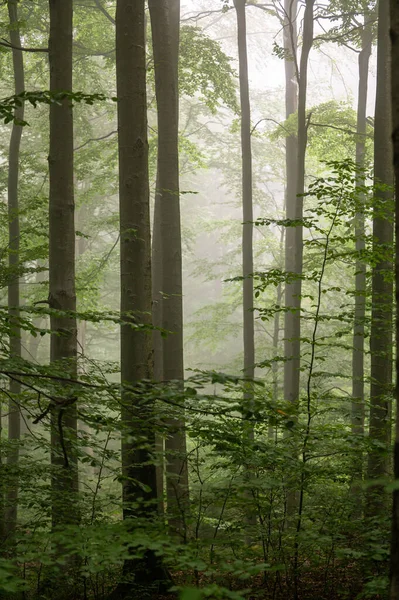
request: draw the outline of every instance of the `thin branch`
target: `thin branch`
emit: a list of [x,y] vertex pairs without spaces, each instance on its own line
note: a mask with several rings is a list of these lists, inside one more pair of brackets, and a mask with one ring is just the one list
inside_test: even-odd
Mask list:
[[94,0],[95,3],[97,7],[108,20],[114,25],[115,25],[115,20],[102,5],[100,0]]
[[117,134],[117,130],[114,130],[105,135],[97,138],[91,138],[86,141],[86,142],[75,148],[74,147],[74,151],[77,151],[81,149],[90,143],[94,141],[100,141],[108,138],[115,134]]
[[13,49],[26,52],[37,53],[48,53],[48,48],[29,48],[16,46],[4,38],[1,38],[0,45],[1,46],[11,49]]

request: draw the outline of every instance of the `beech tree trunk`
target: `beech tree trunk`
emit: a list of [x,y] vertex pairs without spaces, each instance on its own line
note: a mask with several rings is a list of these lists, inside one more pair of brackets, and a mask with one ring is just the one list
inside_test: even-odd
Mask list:
[[[158,152],[154,223],[154,246],[153,253],[156,271],[153,278],[156,323],[170,333],[160,340],[157,333],[155,351],[156,371],[164,383],[173,382],[177,385],[177,391],[182,391],[184,377],[183,338],[182,260],[179,185],[178,120],[178,58],[179,36],[179,3],[174,0],[149,0],[153,47],[158,120]],[[165,440],[167,507],[169,527],[172,533],[178,534],[182,539],[186,539],[186,522],[188,507],[188,477],[186,443],[183,408],[180,414],[168,421],[168,433]]]
[[393,157],[395,184],[395,265],[396,303],[396,386],[395,391],[396,407],[394,453],[394,473],[396,486],[393,493],[391,546],[390,565],[390,600],[399,600],[399,350],[399,222],[399,3],[395,0],[390,0],[390,21],[391,51],[391,64],[392,84],[391,88],[392,106],[392,125]]
[[[290,280],[285,283],[284,356],[284,397],[298,409],[300,393],[301,307],[303,249],[303,226],[300,224],[295,226],[288,226],[286,234],[285,257],[285,270]],[[296,146],[297,154],[294,162],[295,141],[288,140],[289,153],[287,159],[287,196],[286,215],[288,220],[303,221],[303,196],[305,189],[305,164],[307,140],[307,128],[306,105],[308,65],[309,54],[313,44],[313,14],[314,0],[306,0],[303,23],[302,47],[299,68],[296,59],[296,40],[291,27],[292,53],[298,86],[298,124]],[[292,515],[295,511],[297,502],[295,489],[290,489],[287,494],[287,514]],[[287,99],[287,111],[295,108],[293,90],[291,90]],[[296,176],[296,185],[294,191],[292,178],[288,175],[289,169],[293,169]],[[291,13],[293,19],[295,13]]]
[[[293,280],[285,285],[285,320],[285,331],[284,350],[286,361],[284,365],[284,398],[296,406],[299,400],[300,372],[301,303],[303,247],[303,229],[302,224],[294,227],[288,227],[286,235],[286,246],[285,269],[287,273],[292,274]],[[296,162],[293,156],[295,140],[288,139],[287,176],[287,200],[286,215],[289,220],[303,220],[303,200],[302,195],[305,188],[305,163],[307,136],[306,105],[308,58],[313,42],[313,10],[314,0],[306,0],[305,12],[303,23],[303,38],[300,63],[296,73],[298,84],[298,116],[297,149]],[[291,50],[294,60],[294,65],[297,65],[295,40],[291,27]],[[289,91],[291,98],[289,109],[293,110],[295,106],[293,99],[293,91]],[[292,179],[288,175],[292,171],[296,174],[295,192]],[[291,12],[292,19],[295,13]]]
[[[8,302],[10,321],[10,357],[19,360],[21,356],[21,329],[19,324],[20,310],[19,256],[20,236],[19,209],[19,174],[20,148],[23,126],[13,123],[9,148],[8,193],[9,245],[9,267]],[[10,445],[7,461],[9,472],[6,500],[5,525],[7,538],[12,539],[16,529],[18,512],[18,475],[19,447],[21,427],[20,418],[20,411],[17,403],[12,400],[21,393],[21,385],[16,381],[10,380],[10,398],[8,410],[8,438]],[[17,0],[8,0],[8,8],[10,28],[10,40],[13,46],[21,48],[21,42],[18,21],[18,7]],[[20,94],[25,89],[24,74],[23,52],[12,49],[15,94]],[[18,121],[22,121],[24,117],[24,104],[16,108],[14,115]]]
[[[392,392],[392,334],[393,300],[392,265],[393,224],[392,191],[376,190],[375,201],[378,205],[374,208],[373,223],[373,254],[377,259],[372,274],[372,307],[370,341],[371,363],[370,414],[369,436],[372,443],[368,456],[368,479],[378,479],[387,475],[388,463],[388,445],[390,437],[390,423],[389,416],[390,396]],[[393,182],[392,160],[391,125],[390,54],[389,31],[389,3],[379,1],[378,16],[377,84],[375,112],[374,157],[374,172],[375,182],[391,186]],[[368,517],[383,513],[386,509],[385,495],[382,486],[370,487],[366,506]]]
[[[251,117],[249,91],[247,45],[245,0],[234,0],[237,16],[238,49],[239,59],[240,103],[241,113],[241,146],[242,168],[242,207],[243,213],[242,246],[243,301],[243,336],[244,358],[244,377],[253,381],[255,366],[254,319],[253,304],[253,211],[252,186],[252,161],[251,138]],[[250,403],[253,397],[252,388],[250,385],[246,400]]]
[[[145,0],[118,0],[116,7],[116,73],[117,77],[120,225],[121,315],[124,321],[121,326],[121,369],[122,391],[122,455],[124,518],[128,527],[133,529],[134,525],[149,527],[157,515],[156,472],[152,456],[155,448],[154,413],[154,403],[150,394],[143,393],[142,380],[151,380],[153,376],[151,331],[134,328],[135,323],[151,325],[151,258],[148,157],[146,75],[145,30]],[[149,549],[142,560],[126,560],[124,564],[124,578],[134,578],[134,586],[150,587],[166,578],[158,557]],[[116,588],[112,598],[126,598],[132,593],[131,583],[124,582]]]
[[[351,430],[354,437],[360,441],[364,434],[365,405],[364,400],[364,347],[366,304],[366,266],[361,256],[365,248],[365,221],[363,207],[365,200],[364,194],[360,194],[358,199],[359,205],[355,219],[356,258],[355,269],[355,296],[352,365],[352,395],[351,418]],[[358,60],[358,72],[359,76],[358,87],[357,122],[356,163],[359,168],[363,169],[365,165],[365,147],[367,126],[366,117],[366,111],[368,91],[368,81],[369,63],[372,46],[372,25],[366,15],[362,35],[362,45]],[[360,451],[355,459],[354,466],[352,490],[355,502],[355,512],[356,516],[361,516],[361,502],[359,486],[363,473],[363,456]],[[360,173],[357,177],[357,186],[364,185],[364,176]]]
[[[246,0],[234,0],[237,18],[237,33],[239,64],[240,103],[241,117],[242,201],[242,265],[243,287],[243,348],[244,352],[243,365],[243,374],[246,381],[244,393],[245,411],[251,413],[253,401],[253,382],[255,371],[255,355],[253,287],[253,219],[252,174],[251,123],[251,115],[249,91],[246,15]],[[253,474],[250,465],[244,465],[244,477],[248,486],[247,493],[248,499],[247,504],[246,517],[248,532],[246,536],[248,544],[251,540],[251,527],[256,526],[256,515],[251,505],[252,497],[250,489]],[[245,433],[249,440],[254,440],[254,431],[251,423],[246,423]]]
[[[64,315],[51,315],[50,363],[76,380],[77,330],[75,313],[76,309],[75,278],[75,245],[73,163],[73,118],[70,98],[50,105],[49,192],[49,307],[58,311],[69,311]],[[76,398],[72,396],[55,399],[51,413],[52,519],[53,527],[78,522],[78,477],[76,445],[77,441],[77,417]],[[72,25],[73,17],[72,0],[49,0],[50,16],[49,60],[50,68],[50,92],[72,91]]]

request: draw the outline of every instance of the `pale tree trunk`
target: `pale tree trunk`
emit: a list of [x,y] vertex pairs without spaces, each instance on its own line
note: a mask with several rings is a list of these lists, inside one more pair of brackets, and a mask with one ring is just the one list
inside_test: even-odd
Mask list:
[[[19,252],[20,240],[19,205],[19,163],[22,126],[14,123],[12,129],[9,150],[8,193],[9,243],[9,257],[10,281],[8,287],[8,302],[10,321],[10,358],[21,359],[21,331],[19,323],[20,311],[20,290],[19,277],[20,261]],[[18,511],[18,474],[19,448],[21,427],[19,406],[14,400],[22,390],[18,382],[10,380],[10,398],[8,410],[8,439],[10,443],[10,448],[7,460],[9,472],[9,480],[7,488],[5,520],[6,536],[12,538],[16,530]],[[13,49],[12,54],[13,58],[14,84],[16,94],[23,92],[25,88],[23,55],[21,51]],[[18,23],[18,6],[16,0],[8,0],[8,8],[10,28],[10,40],[13,46],[21,47],[21,42]],[[24,104],[16,109],[14,115],[17,120],[22,121],[24,117]]]
[[[158,120],[158,153],[154,224],[154,254],[156,254],[156,275],[153,279],[154,285],[160,285],[161,289],[154,289],[157,308],[162,328],[171,333],[162,339],[162,348],[161,352],[162,368],[157,367],[164,383],[175,382],[178,393],[183,390],[184,371],[183,352],[183,319],[181,235],[179,185],[178,124],[178,85],[179,3],[171,0],[149,0],[152,33]],[[166,491],[169,529],[185,541],[187,531],[186,522],[188,511],[188,477],[186,443],[183,408],[181,414],[168,421],[168,434],[165,440],[166,474]],[[156,361],[159,361],[159,350],[156,345]]]
[[[288,311],[284,313],[284,357],[291,359],[284,363],[284,398],[296,404],[299,396],[299,358],[294,361],[292,357],[299,357],[300,347],[299,339],[295,339],[294,330],[296,324],[299,328],[300,299],[294,297],[299,285],[285,283],[285,306],[290,307],[298,312]],[[296,21],[297,1],[285,0],[284,46],[286,54],[285,63],[285,98],[286,118],[298,111],[298,93],[299,75],[297,61],[297,25]],[[295,219],[297,207],[297,186],[298,140],[296,135],[286,136],[286,218],[291,220]],[[297,268],[295,264],[295,243],[297,228],[288,226],[285,237],[285,272],[296,272]]]
[[399,3],[395,0],[390,0],[390,31],[392,44],[391,49],[392,54],[391,61],[392,86],[391,90],[392,98],[392,123],[393,157],[395,185],[395,267],[396,301],[396,384],[395,390],[396,410],[396,415],[394,449],[394,473],[396,486],[393,495],[392,518],[391,552],[390,559],[390,600],[399,600],[399,350],[399,242]]
[[[297,44],[298,40],[297,27],[297,0],[284,0],[283,38],[285,55],[284,56],[285,80],[285,115],[286,119],[297,112],[298,104],[298,85]],[[298,149],[296,134],[285,137],[285,211],[287,219],[293,218],[296,204],[297,169]],[[282,243],[285,248],[285,262],[283,258],[281,267],[285,263],[285,271],[289,270],[287,262],[294,246],[295,229],[288,227],[282,237]],[[286,334],[290,326],[290,317],[284,312],[284,357],[293,352]],[[283,388],[285,399],[289,393],[288,369],[284,366]],[[281,304],[283,291],[280,285],[280,300]],[[284,293],[285,298],[284,303],[286,304],[287,300],[285,288],[287,284],[285,284]],[[276,314],[275,318],[280,322],[280,315]],[[293,499],[290,504],[294,503]]]
[[[118,108],[118,140],[119,164],[121,315],[124,321],[121,326],[121,368],[122,392],[122,455],[124,518],[128,527],[133,528],[135,522],[149,525],[157,516],[156,493],[156,471],[152,456],[155,448],[154,415],[154,401],[148,398],[143,400],[138,384],[143,380],[151,380],[153,376],[152,359],[152,344],[150,331],[133,329],[134,323],[151,324],[151,259],[147,124],[145,29],[145,0],[118,0],[116,7],[116,65]],[[160,560],[153,551],[148,550],[141,561],[126,560],[123,569],[125,578],[134,577],[134,585],[148,587],[166,578]],[[113,594],[112,598],[126,598],[132,593],[132,583],[120,583]]]
[[[380,204],[385,203],[384,207],[378,206],[374,209],[373,222],[373,252],[378,258],[372,272],[372,307],[370,341],[371,365],[370,413],[369,439],[377,444],[371,446],[368,455],[368,469],[367,476],[369,480],[382,478],[388,474],[388,459],[387,454],[390,435],[389,407],[392,390],[392,338],[393,294],[392,273],[393,213],[390,207],[393,192],[378,190],[375,194],[376,201]],[[374,154],[374,170],[375,184],[393,185],[391,129],[390,53],[389,34],[389,3],[379,1],[378,16],[377,82],[375,113]],[[368,516],[375,516],[386,511],[385,495],[382,485],[369,488],[366,510]]]
[[[72,378],[76,378],[77,333],[76,318],[73,314],[76,310],[75,279],[75,242],[73,168],[73,119],[71,101],[67,98],[60,103],[51,103],[50,108],[49,190],[49,307],[61,311],[69,311],[68,315],[59,316],[51,315],[50,362]],[[76,448],[77,440],[77,417],[76,398],[71,396],[57,399],[53,404],[51,413],[52,511],[53,528],[78,521],[78,476]],[[73,17],[72,0],[49,0],[50,16],[49,60],[50,68],[50,88],[51,92],[72,91],[72,23]]]
[[[355,277],[355,296],[352,361],[352,395],[351,418],[351,432],[355,439],[360,441],[364,435],[365,406],[364,401],[364,347],[366,304],[366,265],[361,257],[365,249],[365,220],[363,208],[365,201],[365,195],[361,193],[358,199],[359,204],[355,217],[355,246],[356,250]],[[362,45],[358,60],[358,71],[359,75],[358,88],[357,121],[356,164],[362,170],[365,165],[365,147],[367,126],[366,115],[369,63],[372,46],[372,25],[365,16],[365,22],[362,34]],[[354,499],[354,515],[361,517],[362,507],[359,485],[363,475],[363,457],[362,452],[358,452],[354,461],[353,482],[351,489]],[[364,176],[361,171],[355,179],[358,186],[364,185]]]
[[[281,307],[283,298],[283,287],[281,282],[277,285],[276,294],[276,305],[279,309],[275,311],[273,329],[273,339],[272,343],[273,347],[273,358],[277,358],[279,356],[280,334],[281,319],[280,308]],[[272,364],[273,386],[273,401],[277,403],[279,396],[279,375],[280,373],[279,364],[276,359]],[[285,228],[282,226],[280,234],[280,247],[278,267],[281,269],[284,261],[284,250]],[[277,442],[277,429],[274,425],[269,425],[268,432],[268,438],[273,441]]]
[[[285,269],[287,273],[293,274],[293,281],[285,285],[285,305],[287,310],[285,314],[285,337],[284,390],[285,399],[297,406],[299,400],[300,378],[300,354],[301,346],[300,342],[301,326],[301,303],[303,248],[303,228],[301,224],[295,227],[288,227],[286,237],[286,258]],[[305,164],[307,137],[306,107],[308,61],[309,54],[313,43],[313,12],[314,0],[306,0],[305,11],[303,23],[303,39],[299,69],[297,150],[296,171],[296,188],[295,193],[287,193],[287,219],[302,220],[303,216],[303,195],[305,188]]]
[[[298,106],[298,89],[299,77],[297,59],[297,45],[298,41],[297,26],[297,0],[284,0],[284,11],[283,36],[285,55],[284,61],[285,73],[285,113],[286,119],[297,112]],[[285,137],[285,174],[286,178],[285,203],[286,219],[293,219],[296,210],[298,143],[296,134]],[[292,356],[294,352],[292,334],[293,314],[284,312],[284,357]],[[285,272],[295,269],[291,259],[295,241],[295,228],[287,227],[285,233]],[[293,402],[295,396],[292,392],[291,381],[293,365],[290,360],[289,363],[284,363],[284,374],[283,383],[284,397]],[[285,282],[284,294],[285,298],[284,302],[286,307],[289,299],[291,303],[292,291]]]
[[[287,228],[285,250],[285,271],[292,280],[285,283],[284,354],[285,358],[284,367],[284,398],[294,406],[297,412],[300,394],[301,310],[302,274],[303,252],[303,228],[301,224]],[[305,189],[305,165],[307,138],[307,127],[306,108],[308,65],[309,54],[313,44],[313,16],[314,0],[306,0],[303,24],[302,46],[299,67],[296,58],[296,40],[293,36],[291,25],[292,52],[298,85],[297,111],[298,117],[298,124],[296,146],[296,162],[291,154],[295,148],[293,140],[288,139],[290,151],[287,160],[287,169],[293,169],[296,176],[296,186],[287,178],[286,219],[301,221],[303,217],[303,196]],[[294,489],[289,489],[287,496],[287,512],[289,516],[295,512],[297,503],[296,493]],[[293,97],[293,90],[290,94],[291,104],[286,107],[294,108]],[[290,19],[294,18],[293,12]]]

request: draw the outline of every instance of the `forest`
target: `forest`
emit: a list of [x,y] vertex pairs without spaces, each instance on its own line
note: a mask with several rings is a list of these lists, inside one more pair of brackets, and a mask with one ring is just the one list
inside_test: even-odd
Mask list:
[[0,5],[0,488],[0,599],[12,600],[399,600],[399,17],[399,0],[1,0]]

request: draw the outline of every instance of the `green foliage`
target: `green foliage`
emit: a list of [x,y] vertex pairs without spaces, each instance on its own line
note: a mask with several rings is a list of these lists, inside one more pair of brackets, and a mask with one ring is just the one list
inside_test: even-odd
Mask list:
[[181,55],[179,77],[181,93],[191,96],[200,93],[200,98],[212,112],[216,113],[217,109],[222,103],[236,113],[238,112],[235,82],[236,74],[231,64],[231,59],[221,49],[220,44],[207,36],[198,28],[182,25],[180,33],[180,51]]
[[[40,104],[45,104],[49,105],[54,103],[59,104],[64,100],[67,99],[74,103],[78,103],[82,102],[88,105],[92,105],[96,102],[103,101],[107,99],[103,94],[86,94],[82,92],[52,92],[48,91],[30,92],[25,92],[5,98],[0,101],[0,117],[6,124],[11,122],[23,126],[28,125],[27,121],[19,121],[15,119],[14,114],[15,108],[22,106],[23,102],[28,102],[35,108]],[[116,97],[111,99],[116,102]]]

